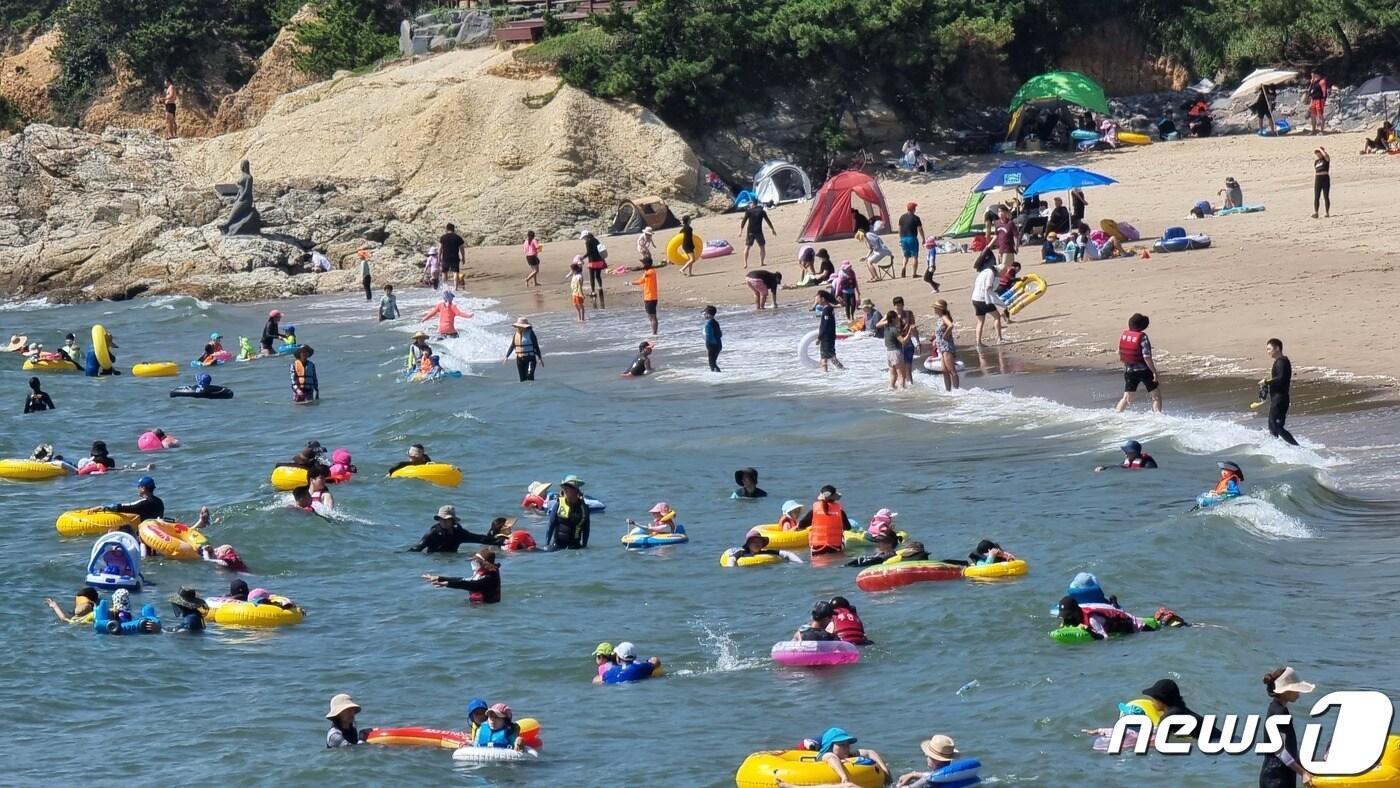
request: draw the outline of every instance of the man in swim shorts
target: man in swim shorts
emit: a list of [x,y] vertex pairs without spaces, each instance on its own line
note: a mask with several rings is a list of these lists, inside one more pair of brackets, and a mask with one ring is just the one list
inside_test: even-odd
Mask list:
[[767,223],[769,228],[776,232],[763,204],[755,200],[748,205],[741,220],[740,230],[746,230],[746,235],[744,259],[744,267],[748,269],[750,248],[756,243],[760,249],[760,266],[766,265],[766,240],[763,229],[763,223]]
[[440,237],[438,247],[438,257],[443,275],[452,279],[454,289],[461,289],[464,283],[461,272],[462,254],[465,243],[464,239],[455,231],[455,226],[450,223],[446,225],[446,233]]
[[914,212],[918,204],[912,201],[906,204],[906,213],[900,216],[898,223],[900,245],[903,256],[903,264],[901,268],[901,279],[907,275],[907,269],[912,259],[914,268],[914,277],[919,277],[918,265],[919,261],[919,247],[924,241],[924,232],[921,218]]

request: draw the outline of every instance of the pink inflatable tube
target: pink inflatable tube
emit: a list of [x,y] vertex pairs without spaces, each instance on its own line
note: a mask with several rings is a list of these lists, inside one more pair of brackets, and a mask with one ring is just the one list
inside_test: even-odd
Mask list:
[[855,645],[842,641],[780,641],[772,647],[771,656],[779,664],[796,667],[841,665],[859,662],[861,656],[859,650]]

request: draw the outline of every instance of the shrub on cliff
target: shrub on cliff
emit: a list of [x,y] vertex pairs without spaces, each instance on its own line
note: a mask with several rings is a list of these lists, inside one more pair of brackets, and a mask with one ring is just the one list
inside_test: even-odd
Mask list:
[[396,30],[401,14],[397,3],[367,2],[363,0],[323,0],[315,4],[317,15],[313,20],[296,26],[297,41],[301,45],[296,58],[297,67],[309,73],[325,77],[340,69],[355,69],[372,64],[398,51],[397,36],[387,31]]

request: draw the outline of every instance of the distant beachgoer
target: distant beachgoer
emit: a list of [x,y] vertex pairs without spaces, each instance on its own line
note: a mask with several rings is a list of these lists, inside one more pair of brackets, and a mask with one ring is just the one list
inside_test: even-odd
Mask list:
[[854,231],[858,233],[864,233],[869,231],[871,227],[871,221],[854,206],[850,210],[854,227]]
[[1276,135],[1275,123],[1272,113],[1272,106],[1274,102],[1273,92],[1269,87],[1265,86],[1259,88],[1256,99],[1250,108],[1256,117],[1258,134]]
[[906,204],[906,213],[900,216],[898,223],[900,245],[903,256],[903,263],[901,267],[901,278],[906,277],[908,267],[912,261],[914,269],[913,276],[919,278],[919,247],[924,241],[924,230],[921,218],[914,212],[918,204],[912,201]]
[[639,263],[653,259],[653,251],[656,246],[654,236],[654,230],[650,227],[644,227],[642,231],[638,236],[636,242]]
[[259,355],[264,357],[276,355],[273,345],[276,340],[286,338],[287,334],[281,330],[280,323],[283,313],[279,310],[274,309],[269,311],[267,321],[261,335],[261,349]]
[[903,377],[903,369],[904,347],[910,336],[910,327],[905,325],[900,312],[896,309],[891,309],[886,314],[880,325],[884,330],[884,343],[887,354],[887,364],[890,371],[890,390],[895,390],[902,385]]
[[917,323],[917,317],[912,310],[906,309],[904,299],[900,296],[896,296],[892,301],[895,310],[899,312],[906,337],[902,348],[903,358],[901,369],[901,376],[906,387],[913,384],[912,375],[913,361],[917,354],[921,341]]
[[331,700],[329,710],[325,717],[331,724],[326,740],[326,748],[333,749],[357,745],[365,741],[371,729],[360,731],[355,727],[355,718],[362,708],[347,694],[342,693],[334,696]]
[[778,308],[777,295],[782,279],[782,273],[761,269],[756,269],[746,273],[746,283],[754,293],[757,310],[761,311],[765,309],[769,296],[771,295],[774,309]]
[[749,263],[749,255],[752,245],[757,244],[760,250],[760,266],[766,265],[766,240],[763,230],[763,225],[766,221],[769,228],[776,234],[776,230],[762,203],[756,200],[748,204],[740,224],[740,230],[746,232],[745,238],[744,266],[747,270]]
[[540,286],[538,279],[540,267],[540,256],[542,245],[536,236],[535,231],[528,230],[522,248],[530,272],[524,280],[525,286]]
[[[1238,181],[1231,176],[1225,178],[1225,186],[1217,192],[1218,196],[1222,196],[1224,201],[1221,207],[1222,209],[1243,207],[1244,201],[1242,188]],[[1212,213],[1215,211],[1203,211],[1202,213]]]
[[837,276],[832,280],[833,284],[832,290],[837,296],[845,311],[847,321],[854,320],[857,300],[860,296],[858,277],[850,260],[845,260],[842,264]]
[[1330,91],[1330,87],[1326,79],[1314,69],[1310,75],[1310,79],[1307,89],[1309,101],[1309,115],[1312,133],[1317,134],[1326,134],[1325,107]]
[[1330,217],[1330,157],[1325,148],[1321,147],[1314,150],[1315,158],[1313,165],[1315,170],[1314,187],[1314,210],[1311,218],[1318,218],[1319,200],[1323,201],[1325,209],[1324,217]]
[[167,139],[174,139],[178,136],[177,111],[179,99],[178,92],[172,80],[168,78],[164,82],[163,104]]
[[723,333],[720,325],[716,318],[716,308],[712,305],[707,305],[702,312],[704,317],[703,332],[709,367],[710,371],[717,372],[722,371],[717,365],[718,357],[723,348],[722,341]]
[[820,319],[818,331],[818,339],[820,362],[820,367],[823,372],[828,372],[828,363],[834,364],[837,369],[845,369],[836,354],[836,324],[835,311],[836,299],[829,290],[819,290],[816,295],[815,304],[820,310]]
[[584,240],[585,248],[582,256],[589,275],[589,294],[595,308],[605,308],[605,296],[603,286],[603,273],[607,270],[606,253],[605,246],[590,232],[586,230],[580,233],[580,240]]
[[934,303],[933,308],[936,319],[933,338],[938,357],[946,392],[961,387],[956,365],[955,324],[948,307],[946,300],[940,299]]
[[329,259],[319,251],[313,250],[301,254],[298,260],[303,266],[312,272],[317,273],[323,273],[331,271],[334,267]]
[[360,262],[359,269],[360,278],[365,297],[367,302],[372,300],[372,280],[370,262],[372,255],[371,249],[362,248],[357,251],[357,256]]
[[1057,196],[1053,198],[1054,205],[1047,222],[1047,230],[1061,235],[1067,234],[1071,228],[1071,217],[1069,209],[1064,206],[1062,198]]
[[924,246],[926,251],[925,260],[925,271],[922,278],[931,288],[936,295],[940,290],[939,283],[933,278],[936,271],[939,238],[935,237],[927,237],[924,242]]
[[1019,233],[1013,221],[1011,211],[1004,206],[999,209],[998,219],[994,228],[994,243],[997,253],[999,265],[1003,267],[1007,266],[1014,261],[1017,248],[1017,242]]
[[1290,404],[1290,395],[1292,372],[1291,361],[1283,352],[1283,345],[1281,339],[1271,338],[1266,343],[1267,353],[1273,361],[1270,377],[1261,381],[1261,385],[1268,397],[1268,427],[1270,434],[1292,445],[1298,445],[1296,440],[1285,427],[1286,419]]
[[997,306],[998,300],[995,294],[995,264],[992,250],[989,248],[983,251],[975,263],[974,268],[977,273],[972,290],[972,303],[977,320],[976,342],[979,347],[986,344],[983,340],[985,321],[988,314],[994,317],[999,342],[1004,342],[1003,321]]
[[385,284],[379,304],[378,311],[379,321],[393,320],[398,319],[401,315],[394,293],[394,286],[391,284]]
[[474,313],[455,305],[455,293],[451,290],[443,290],[441,294],[441,300],[420,317],[419,321],[426,321],[436,316],[438,320],[437,333],[436,339],[455,338],[459,336],[455,323],[456,316],[470,319],[474,318]]
[[516,320],[513,326],[516,330],[506,356],[507,361],[513,356],[516,362],[520,382],[533,381],[537,366],[542,364],[542,351],[532,325],[528,319],[521,317]]
[[578,322],[586,322],[583,286],[583,265],[581,256],[576,256],[570,266],[570,271],[566,279],[570,288],[571,300]]
[[699,258],[697,246],[695,241],[694,232],[691,226],[691,218],[688,214],[682,217],[680,252],[687,259],[681,268],[682,275],[692,276],[692,267]]
[[50,395],[41,389],[41,383],[38,377],[30,377],[28,384],[31,390],[26,399],[23,412],[26,414],[56,409]]
[[1384,153],[1390,150],[1396,136],[1395,127],[1392,121],[1385,119],[1378,128],[1374,137],[1366,139],[1361,154],[1376,152]]
[[880,266],[881,261],[888,259],[888,272],[893,278],[893,254],[882,240],[880,234],[883,230],[883,223],[878,219],[873,222],[871,229],[863,233],[863,239],[867,245],[869,252],[865,260],[867,264],[871,282],[878,281],[881,277],[881,271],[887,266]]
[[658,279],[657,271],[653,266],[653,260],[649,257],[642,259],[642,273],[640,278],[631,283],[642,286],[642,291],[644,308],[653,336],[658,333],[658,317],[657,312],[659,296]]
[[453,287],[460,289],[464,286],[464,281],[461,271],[465,241],[456,231],[454,224],[448,223],[445,228],[446,232],[440,237],[437,248],[437,257],[442,274],[446,276]]
[[1056,242],[1058,239],[1058,233],[1052,230],[1046,234],[1044,242],[1042,244],[1042,263],[1059,263],[1066,262],[1066,257],[1056,249]]
[[1260,788],[1296,788],[1298,777],[1303,777],[1305,787],[1312,784],[1312,776],[1301,763],[1298,745],[1297,731],[1287,704],[1297,701],[1301,695],[1311,693],[1315,688],[1314,684],[1303,681],[1292,667],[1282,667],[1274,670],[1262,677],[1271,701],[1266,711],[1266,719],[1281,717],[1288,719],[1288,725],[1282,729],[1283,746],[1278,752],[1265,756],[1261,768],[1259,780]]
[[1157,370],[1153,358],[1151,345],[1146,330],[1149,324],[1149,318],[1141,314],[1134,314],[1129,319],[1127,329],[1121,333],[1119,343],[1119,356],[1124,368],[1125,390],[1115,410],[1122,413],[1131,403],[1139,385],[1145,385],[1152,398],[1152,407],[1155,412],[1162,413],[1162,401]]

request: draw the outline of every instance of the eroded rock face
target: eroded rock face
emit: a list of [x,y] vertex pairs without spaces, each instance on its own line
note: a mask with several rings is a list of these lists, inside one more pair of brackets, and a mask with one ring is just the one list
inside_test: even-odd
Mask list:
[[209,183],[200,183],[176,157],[172,145],[147,132],[110,130],[100,135],[67,128],[34,125],[0,144],[0,289],[12,296],[43,294],[59,300],[120,299],[142,294],[185,293],[228,302],[356,288],[356,276],[300,274],[299,256],[310,248],[320,249],[345,270],[357,267],[354,251],[366,246],[375,249],[376,278],[390,283],[416,280],[418,251],[432,241],[406,221],[418,206],[396,202],[397,186],[374,179],[352,183],[306,179],[261,182],[257,205],[265,225],[261,236],[224,237],[216,225],[228,208]]

